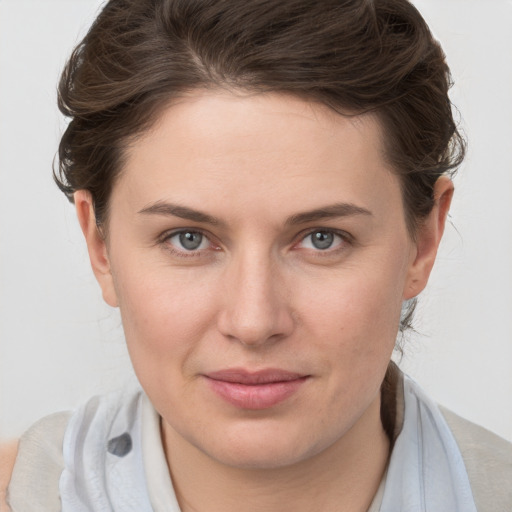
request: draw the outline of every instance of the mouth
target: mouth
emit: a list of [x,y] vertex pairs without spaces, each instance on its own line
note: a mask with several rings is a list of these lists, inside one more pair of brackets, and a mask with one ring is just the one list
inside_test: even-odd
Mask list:
[[220,398],[234,406],[242,409],[259,410],[270,408],[286,400],[296,393],[311,376],[279,369],[268,369],[252,372],[242,369],[235,368],[212,372],[204,375],[210,387]]

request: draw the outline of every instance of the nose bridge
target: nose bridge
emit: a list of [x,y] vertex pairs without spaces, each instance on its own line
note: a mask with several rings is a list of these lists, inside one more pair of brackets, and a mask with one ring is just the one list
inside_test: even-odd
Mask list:
[[226,290],[220,328],[224,335],[234,338],[246,345],[259,345],[271,340],[275,340],[289,334],[293,323],[289,305],[286,300],[278,262],[268,252],[256,247],[249,247],[233,257],[226,271]]

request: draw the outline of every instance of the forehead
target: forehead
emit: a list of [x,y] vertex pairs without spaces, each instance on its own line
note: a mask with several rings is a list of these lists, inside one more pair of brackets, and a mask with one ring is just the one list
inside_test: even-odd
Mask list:
[[374,116],[342,116],[322,105],[281,94],[240,95],[227,92],[198,92],[179,100],[166,108],[150,131],[133,143],[129,149],[121,177],[114,189],[112,201],[120,194],[136,208],[141,208],[154,201],[167,200],[184,203],[188,206],[205,206],[219,210],[230,208],[242,209],[253,201],[259,202],[261,210],[286,206],[291,212],[328,203],[347,202],[370,203],[385,200],[400,202],[398,181],[387,165],[383,153],[380,124]]

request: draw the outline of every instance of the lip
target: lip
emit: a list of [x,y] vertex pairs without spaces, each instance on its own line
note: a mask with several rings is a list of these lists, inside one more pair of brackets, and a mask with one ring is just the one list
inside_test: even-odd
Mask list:
[[280,369],[266,369],[253,372],[244,369],[234,368],[209,373],[204,375],[211,389],[219,396],[232,405],[242,409],[259,410],[270,408],[286,400],[296,393],[310,376]]

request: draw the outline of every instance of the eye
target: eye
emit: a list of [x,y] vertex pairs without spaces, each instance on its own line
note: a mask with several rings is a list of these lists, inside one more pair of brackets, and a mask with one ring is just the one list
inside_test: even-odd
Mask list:
[[315,230],[302,239],[299,245],[303,248],[324,251],[337,248],[343,244],[345,240],[341,235],[329,230]]
[[198,251],[209,248],[210,243],[207,237],[200,232],[189,230],[184,230],[173,234],[167,238],[167,242],[171,244],[173,248],[179,251],[188,251],[186,252]]

